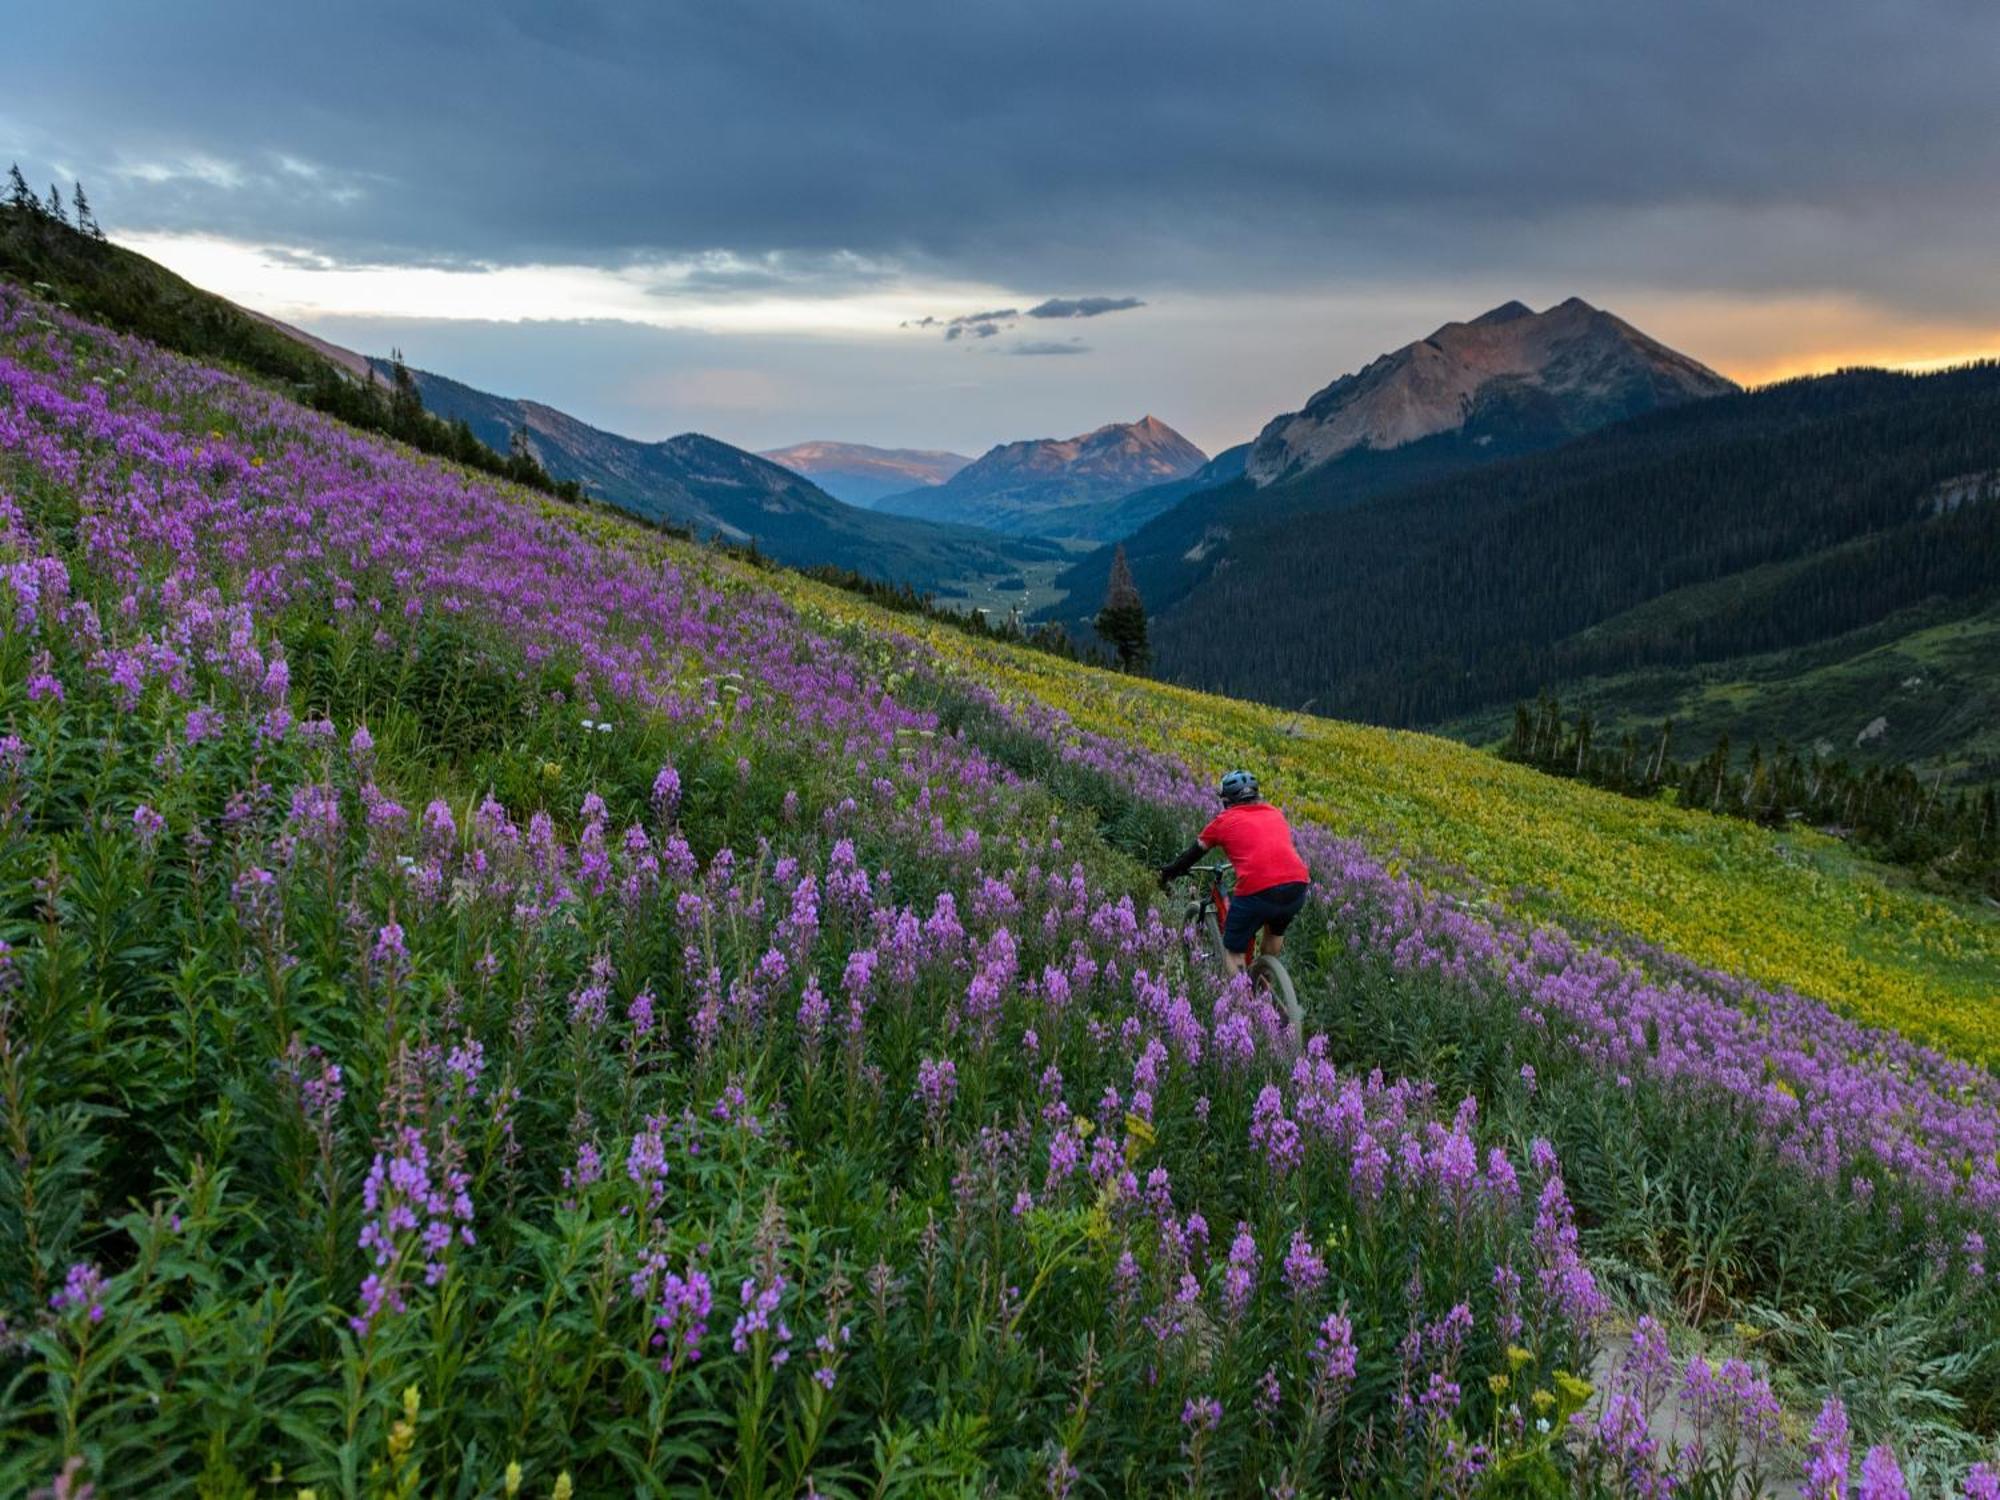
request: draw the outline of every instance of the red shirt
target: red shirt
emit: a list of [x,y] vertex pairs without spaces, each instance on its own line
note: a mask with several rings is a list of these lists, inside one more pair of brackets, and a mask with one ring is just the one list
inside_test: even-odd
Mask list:
[[1222,847],[1237,873],[1236,893],[1250,894],[1283,884],[1309,882],[1311,873],[1296,851],[1285,816],[1275,807],[1262,801],[1224,808],[1199,835],[1199,842],[1207,848]]

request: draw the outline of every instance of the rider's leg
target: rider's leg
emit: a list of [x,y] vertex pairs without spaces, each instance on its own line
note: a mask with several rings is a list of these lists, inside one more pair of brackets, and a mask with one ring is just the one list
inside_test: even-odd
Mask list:
[[1248,966],[1250,953],[1254,950],[1262,914],[1250,898],[1240,898],[1230,903],[1222,935],[1224,957],[1231,975],[1244,973]]
[[1260,954],[1274,958],[1281,955],[1284,947],[1284,936],[1266,928],[1259,948]]

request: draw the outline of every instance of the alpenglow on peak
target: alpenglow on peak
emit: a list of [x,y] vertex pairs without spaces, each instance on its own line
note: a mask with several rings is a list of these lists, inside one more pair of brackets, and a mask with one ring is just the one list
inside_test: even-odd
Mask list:
[[1573,297],[1538,314],[1518,300],[1507,302],[1468,322],[1453,322],[1338,379],[1315,394],[1301,410],[1279,416],[1266,425],[1252,447],[1246,473],[1259,486],[1301,474],[1358,449],[1390,449],[1451,432],[1502,432],[1528,425],[1578,433],[1654,409],[1737,389],[1733,382],[1579,298]]

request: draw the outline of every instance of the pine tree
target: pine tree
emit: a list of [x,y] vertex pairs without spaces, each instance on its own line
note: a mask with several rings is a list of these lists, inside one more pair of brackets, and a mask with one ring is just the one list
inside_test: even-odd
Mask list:
[[1094,624],[1097,632],[1116,652],[1121,669],[1128,672],[1143,671],[1150,660],[1146,615],[1141,597],[1133,580],[1124,549],[1121,544],[1114,553],[1106,595]]
[[52,181],[44,207],[45,214],[56,222],[67,225],[68,221],[62,194],[58,186]]
[[413,376],[404,362],[400,349],[393,349],[392,354],[392,371],[389,416],[391,434],[411,441],[424,427],[424,409],[421,396]]
[[39,214],[41,204],[28,184],[17,163],[10,166],[7,204],[13,209]]
[[74,183],[73,202],[74,219],[77,230],[101,241],[105,236],[92,211],[80,180]]

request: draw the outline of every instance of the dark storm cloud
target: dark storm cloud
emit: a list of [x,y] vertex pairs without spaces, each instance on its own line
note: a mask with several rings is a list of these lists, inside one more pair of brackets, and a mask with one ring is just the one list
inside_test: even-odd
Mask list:
[[1122,297],[1089,296],[1078,298],[1052,298],[1026,310],[1026,316],[1039,319],[1088,318],[1114,312],[1135,309],[1145,305],[1141,298],[1129,296]]
[[693,293],[707,298],[740,296],[753,297],[779,291],[809,294],[816,291],[846,291],[892,279],[897,271],[886,263],[868,262],[849,254],[820,255],[774,252],[752,257],[712,252],[679,269],[673,279],[646,287],[648,295],[669,298]]
[[[1005,327],[1012,326],[1010,321],[1020,316],[1017,309],[1008,308],[954,316],[944,322],[944,337],[947,342],[956,342],[965,334],[981,340],[992,338]],[[916,326],[932,326],[937,320],[930,318],[920,319]]]
[[[942,325],[946,342],[955,342],[968,333],[978,339],[987,339],[1012,326],[1014,320],[1024,315],[1017,308],[1007,308],[959,315],[942,321],[930,316],[901,325],[923,328]],[[1026,310],[1025,316],[1039,319],[1088,317],[1145,306],[1139,298],[1091,296],[1080,298],[1051,298]],[[1063,345],[1044,343],[1016,345],[1011,353],[1071,353],[1080,351]]]
[[200,230],[302,247],[344,262],[628,264],[725,249],[747,258],[858,255],[926,274],[1012,286],[1074,285],[1112,268],[1138,286],[1228,289],[1610,268],[1674,288],[1837,290],[1945,309],[1989,311],[2000,284],[1990,246],[2000,229],[1998,7],[1973,0],[1683,0],[1675,5],[1591,6],[1572,0],[1413,0],[1389,7],[1278,0],[1250,15],[1212,0],[1025,0],[1000,7],[869,0],[846,6],[636,0],[558,7],[518,0],[294,6],[259,0],[113,1],[25,7],[11,17],[0,145],[36,177],[82,175],[112,228]]
[[944,336],[946,342],[955,342],[968,333],[976,339],[989,339],[1001,331],[1003,325],[990,320],[987,315],[952,319],[946,326]]

